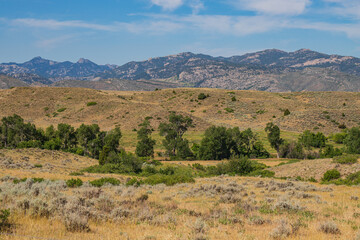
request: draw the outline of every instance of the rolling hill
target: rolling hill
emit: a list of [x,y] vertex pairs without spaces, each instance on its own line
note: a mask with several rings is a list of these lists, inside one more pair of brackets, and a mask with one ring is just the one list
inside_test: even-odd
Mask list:
[[[193,117],[196,127],[192,130],[201,131],[212,125],[220,125],[230,127],[238,126],[242,129],[250,127],[256,130],[263,130],[266,124],[272,120],[284,130],[301,132],[307,129],[323,131],[327,133],[340,131],[339,125],[344,123],[347,127],[358,126],[360,117],[360,93],[348,92],[310,92],[276,93],[253,91],[232,91],[217,89],[204,89],[188,88],[166,89],[155,91],[104,91],[81,88],[59,88],[49,87],[43,88],[19,87],[0,91],[0,117],[16,114],[22,116],[25,120],[36,124],[41,127],[46,127],[51,124],[68,123],[77,126],[83,123],[90,124],[95,123],[100,125],[105,131],[120,125],[122,130],[130,131],[137,128],[140,123],[148,116],[152,125],[156,130],[160,122],[166,121],[170,111],[172,111]],[[203,100],[197,99],[200,92],[210,96]],[[288,108],[291,114],[284,117],[284,112]],[[95,102],[96,105],[88,106],[88,102]]]

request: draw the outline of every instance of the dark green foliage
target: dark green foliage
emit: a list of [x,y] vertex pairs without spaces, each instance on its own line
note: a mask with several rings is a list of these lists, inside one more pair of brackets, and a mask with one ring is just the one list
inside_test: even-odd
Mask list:
[[333,157],[342,155],[342,150],[337,148],[335,148],[331,145],[327,145],[323,148],[321,148],[319,154],[320,152],[320,157],[325,158],[333,158]]
[[76,145],[76,133],[74,127],[68,124],[63,124],[61,123],[57,125],[56,138],[60,139],[61,145],[60,149],[66,150],[72,148]]
[[0,232],[1,232],[6,229],[10,227],[9,221],[10,211],[9,209],[1,209],[0,212]]
[[143,169],[142,173],[143,171],[144,175],[149,175],[156,174],[158,172],[154,166],[148,165]]
[[154,146],[157,142],[150,137],[150,136],[152,132],[150,124],[148,120],[145,120],[141,125],[141,127],[139,131],[137,131],[137,136],[138,142],[136,148],[136,155],[140,157],[153,157],[154,155]]
[[342,123],[338,125],[338,128],[341,129],[345,129],[348,127],[343,123]]
[[333,162],[343,164],[353,164],[358,162],[358,156],[356,155],[349,154],[345,154],[343,155],[334,157],[333,160]]
[[233,142],[233,155],[236,156],[245,156],[255,158],[266,158],[270,156],[269,152],[264,148],[262,144],[258,139],[256,134],[249,128],[243,131],[240,131],[238,127],[234,127],[236,128],[230,129],[230,130]]
[[268,140],[270,143],[271,147],[275,149],[277,152],[278,158],[279,156],[279,150],[280,146],[284,141],[280,136],[280,128],[276,125],[271,122],[272,123],[267,123],[265,130],[267,132],[267,136]]
[[68,108],[61,108],[56,111],[58,112],[63,112]]
[[30,140],[28,141],[24,141],[19,143],[17,147],[18,148],[41,148],[42,146],[42,142],[38,140]]
[[117,153],[113,152],[109,155],[104,164],[92,166],[85,169],[83,171],[91,173],[115,173],[119,174],[124,173],[140,173],[142,170],[142,166],[144,162],[143,160],[130,153],[128,155],[126,152],[122,151],[123,152]]
[[88,182],[93,186],[97,187],[101,187],[105,184],[107,184],[116,185],[116,186],[120,184],[120,181],[118,179],[112,178],[100,178],[102,179],[98,179]]
[[[101,131],[100,130],[99,126],[96,124],[89,125],[81,124],[81,125],[76,131],[76,138],[79,144],[84,150],[85,155],[86,155],[90,156],[94,158],[99,158],[100,152],[103,148],[104,144],[104,140],[106,133]],[[115,140],[115,145],[116,143],[116,138]],[[121,138],[121,133],[120,136]]]
[[194,178],[191,176],[183,174],[167,175],[160,174],[156,174],[149,177],[144,180],[144,183],[151,185],[161,184],[165,184],[168,186],[172,186],[179,183],[191,183],[195,182]]
[[297,159],[292,159],[286,162],[282,162],[277,165],[277,166],[281,166],[287,164],[291,164],[296,163],[301,161]]
[[348,135],[346,131],[341,131],[343,132],[334,134],[331,136],[333,141],[336,143],[341,144],[343,144],[345,139],[346,139],[347,135]]
[[322,180],[324,182],[329,181],[340,178],[340,172],[338,170],[334,169],[330,170],[328,170],[328,171],[324,173]]
[[300,159],[304,159],[305,157],[305,156],[302,144],[301,144],[297,142],[284,142],[280,145],[279,152],[279,156],[282,158],[287,158]]
[[318,148],[325,147],[326,142],[326,138],[324,134],[320,132],[316,133],[316,134],[307,130],[303,132],[303,134],[299,137],[299,141],[304,147],[308,148],[313,147]]
[[44,181],[46,179],[42,178],[32,178],[33,182],[35,183],[39,183]]
[[256,170],[251,172],[247,175],[249,176],[253,176],[268,177],[270,178],[275,176],[275,172],[267,170]]
[[143,183],[140,179],[140,181],[136,178],[131,178],[131,179],[127,181],[126,186],[137,186],[137,187],[141,185]]
[[229,113],[233,113],[234,111],[234,109],[230,108],[225,108],[224,110]]
[[40,164],[34,164],[34,167],[38,168],[42,168],[43,166]]
[[236,101],[237,100],[235,96],[234,95],[231,99],[232,101]]
[[85,174],[82,172],[72,172],[68,175],[73,176],[82,176]]
[[165,136],[165,139],[163,140],[163,144],[166,150],[166,153],[171,157],[185,159],[193,157],[193,155],[189,147],[189,144],[187,140],[182,138],[184,134],[188,129],[188,128],[193,126],[192,122],[193,122],[191,118],[186,116],[185,117],[181,115],[176,115],[175,113],[171,113],[169,117],[169,123],[160,123],[159,128],[161,136]]
[[159,171],[160,174],[167,175],[174,175],[176,170],[175,168],[171,166],[168,166],[164,168],[161,168]]
[[285,109],[284,112],[284,116],[286,116],[290,115],[290,113],[289,109]]
[[66,185],[71,188],[79,187],[83,185],[83,181],[82,180],[78,178],[77,179],[71,178],[73,179],[70,179],[66,181]]
[[13,181],[14,184],[17,184],[21,182],[25,182],[27,179],[28,178],[17,179],[16,177]]
[[237,175],[246,175],[254,171],[263,169],[266,167],[264,164],[260,164],[254,161],[249,160],[247,157],[241,157],[238,159],[233,159],[229,161],[222,163],[220,163],[215,166],[210,166],[206,168],[207,174],[208,175],[220,175],[224,174]]
[[360,154],[360,128],[354,127],[350,129],[345,139],[344,138],[344,143],[346,147],[347,152],[350,153],[356,154]]
[[199,101],[200,100],[203,100],[207,98],[208,96],[203,93],[200,93],[198,96]]
[[97,104],[97,102],[89,102],[85,105],[90,106],[98,105]]
[[227,129],[224,127],[220,127],[212,126],[206,130],[205,135],[201,142],[198,153],[198,157],[203,160],[215,160],[228,159],[232,156],[264,157],[268,157],[269,153],[265,150],[262,144],[258,141],[256,136],[251,129],[247,129],[241,132],[238,127],[231,129],[232,128]]
[[24,120],[18,115],[15,114],[12,116],[2,118],[1,122],[0,131],[1,135],[0,136],[0,147],[11,148],[16,148],[22,142],[27,142],[32,140],[36,140],[43,141],[43,135],[41,131],[36,129],[35,125],[28,123],[24,123]]
[[199,149],[199,158],[203,160],[214,160],[229,159],[231,155],[231,149],[233,148],[234,142],[231,135],[231,130],[228,130],[224,127],[220,127],[212,126],[205,131],[205,135],[201,142]]
[[196,169],[201,171],[205,171],[206,170],[204,166],[198,163],[194,163],[196,164],[192,164],[192,167]]

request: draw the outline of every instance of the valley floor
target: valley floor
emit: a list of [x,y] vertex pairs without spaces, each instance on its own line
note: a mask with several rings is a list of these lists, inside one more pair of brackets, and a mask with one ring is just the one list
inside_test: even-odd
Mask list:
[[[86,183],[78,188],[68,188],[63,180],[72,178],[69,173],[94,164],[95,160],[66,153],[43,150],[25,149],[21,150],[1,150],[2,165],[0,172],[0,209],[7,208],[11,210],[10,221],[12,225],[11,229],[5,229],[0,235],[0,239],[129,239],[133,240],[168,239],[330,239],[360,239],[360,199],[360,189],[356,187],[326,185],[290,180],[248,177],[229,177],[197,178],[195,183],[179,184],[173,186],[157,185],[126,186],[122,183],[118,186],[106,185],[99,188],[93,187]],[[85,181],[112,176],[125,183],[129,177],[122,175],[96,174],[86,174],[78,177]],[[38,183],[30,179],[19,183],[13,183],[13,177],[21,178],[41,177],[55,181],[46,180]],[[13,161],[12,165],[4,165],[5,159]],[[185,164],[188,162],[176,162],[176,164]],[[41,168],[32,166],[42,164]],[[312,160],[314,164],[319,160]],[[202,162],[210,164],[215,162]]]

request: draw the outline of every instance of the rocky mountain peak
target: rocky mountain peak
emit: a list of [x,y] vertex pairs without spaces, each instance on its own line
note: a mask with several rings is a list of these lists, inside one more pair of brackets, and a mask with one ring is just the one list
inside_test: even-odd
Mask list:
[[80,64],[93,63],[89,60],[84,58],[81,58],[76,62]]

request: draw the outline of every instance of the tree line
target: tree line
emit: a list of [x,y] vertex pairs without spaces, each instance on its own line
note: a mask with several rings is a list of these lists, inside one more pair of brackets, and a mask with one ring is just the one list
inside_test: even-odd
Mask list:
[[[54,150],[61,150],[91,157],[99,160],[100,165],[108,163],[118,163],[122,161],[133,161],[135,156],[127,153],[121,148],[119,143],[122,136],[120,129],[116,128],[109,131],[101,131],[97,124],[83,125],[76,129],[69,124],[59,123],[56,128],[52,125],[44,130],[30,123],[25,123],[23,119],[16,115],[1,118],[0,133],[0,148],[28,148],[33,147]],[[207,129],[200,143],[190,143],[184,136],[188,129],[194,127],[193,121],[190,117],[172,112],[168,117],[168,121],[160,123],[159,128],[160,135],[164,137],[162,143],[165,149],[165,155],[173,159],[181,159],[218,160],[234,158],[242,156],[253,158],[266,158],[271,155],[264,147],[257,135],[249,128],[242,131],[237,127],[229,128],[218,126],[212,126]],[[278,157],[287,158],[296,158],[301,159],[306,158],[331,157],[340,155],[344,152],[360,154],[360,128],[354,128],[329,136],[336,142],[345,144],[343,149],[335,148],[328,142],[328,138],[321,132],[304,131],[296,141],[287,141],[282,138],[280,128],[273,123],[268,123],[265,129],[269,143],[276,150]],[[153,157],[156,142],[151,136],[153,130],[149,121],[146,120],[138,126],[141,128],[137,131],[137,143],[135,153],[137,157]],[[315,152],[314,148],[319,150]]]

